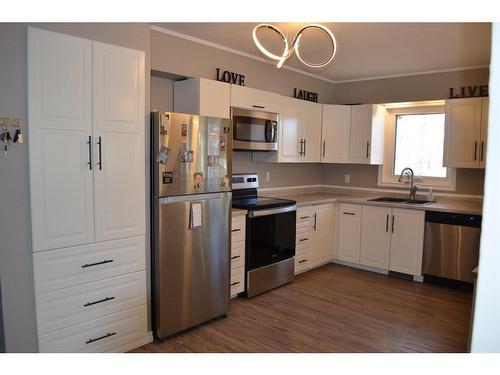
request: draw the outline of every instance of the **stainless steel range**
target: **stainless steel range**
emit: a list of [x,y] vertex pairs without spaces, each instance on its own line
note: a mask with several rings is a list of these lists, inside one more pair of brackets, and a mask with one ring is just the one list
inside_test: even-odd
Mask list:
[[246,261],[245,265],[246,275],[245,285],[246,289],[246,296],[250,298],[267,291],[290,282],[294,280],[294,265],[296,230],[296,202],[291,200],[262,197],[257,196],[257,189],[259,185],[257,174],[234,174],[232,179],[233,191],[232,207],[248,210],[246,222]]

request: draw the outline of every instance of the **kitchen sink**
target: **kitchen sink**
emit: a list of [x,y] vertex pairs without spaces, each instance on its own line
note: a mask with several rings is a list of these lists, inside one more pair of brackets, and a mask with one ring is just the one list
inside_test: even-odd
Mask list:
[[408,199],[404,198],[384,197],[379,197],[381,198],[370,199],[369,201],[377,202],[398,203],[408,204],[423,205],[429,204],[435,202],[433,201],[428,200]]

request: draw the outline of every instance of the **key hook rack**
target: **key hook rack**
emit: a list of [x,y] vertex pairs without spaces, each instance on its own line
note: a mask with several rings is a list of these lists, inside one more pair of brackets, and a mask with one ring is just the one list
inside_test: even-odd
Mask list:
[[[7,156],[8,147],[11,142],[22,144],[23,142],[23,135],[21,129],[21,120],[18,118],[14,118],[0,117],[0,145],[2,145],[4,150],[4,156]],[[14,136],[11,135],[9,128],[14,128],[15,132]]]
[[0,126],[2,129],[11,128],[20,128],[21,124],[21,120],[18,118],[14,118],[0,117]]

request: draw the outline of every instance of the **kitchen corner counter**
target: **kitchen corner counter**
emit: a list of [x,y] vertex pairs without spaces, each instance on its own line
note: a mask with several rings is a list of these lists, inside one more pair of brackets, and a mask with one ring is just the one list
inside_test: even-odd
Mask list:
[[302,192],[304,193],[292,192],[288,193],[286,190],[282,192],[273,191],[273,194],[263,193],[262,195],[277,197],[296,201],[298,207],[309,205],[338,202],[342,203],[363,204],[420,210],[445,212],[478,215],[482,215],[482,200],[478,199],[467,199],[459,198],[455,199],[451,197],[441,198],[438,196],[433,204],[419,205],[401,203],[385,202],[378,202],[370,201],[370,199],[390,195],[382,192],[378,194],[349,194],[334,192]]
[[235,208],[232,208],[232,214],[233,218],[235,216],[243,216],[247,214],[247,210]]

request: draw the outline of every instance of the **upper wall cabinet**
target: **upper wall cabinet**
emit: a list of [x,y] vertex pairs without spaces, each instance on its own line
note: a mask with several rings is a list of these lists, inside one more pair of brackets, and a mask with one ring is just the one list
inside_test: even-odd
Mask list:
[[200,78],[193,78],[174,82],[174,112],[186,113],[204,116],[224,118],[230,118],[231,94],[231,86],[226,83],[208,79]]
[[322,105],[322,135],[321,162],[326,163],[349,163],[350,126],[351,122],[351,105]]
[[320,162],[321,156],[321,105],[316,103],[308,102],[292,98],[277,95],[279,101],[276,108],[279,115],[279,121],[278,140],[279,142],[278,151],[274,152],[254,152],[252,157],[254,161],[267,162],[274,162],[313,163]]
[[470,168],[485,168],[485,162],[487,139],[488,113],[488,98],[466,98],[446,100],[445,108],[445,134],[444,157],[443,165],[447,167]]
[[351,108],[351,123],[350,134],[349,157],[349,163],[360,164],[383,164],[384,136],[384,132],[386,112],[385,107],[378,105],[369,105],[353,105]]
[[243,86],[235,85],[231,85],[231,107],[234,107],[266,112],[279,113],[281,96],[278,94]]

